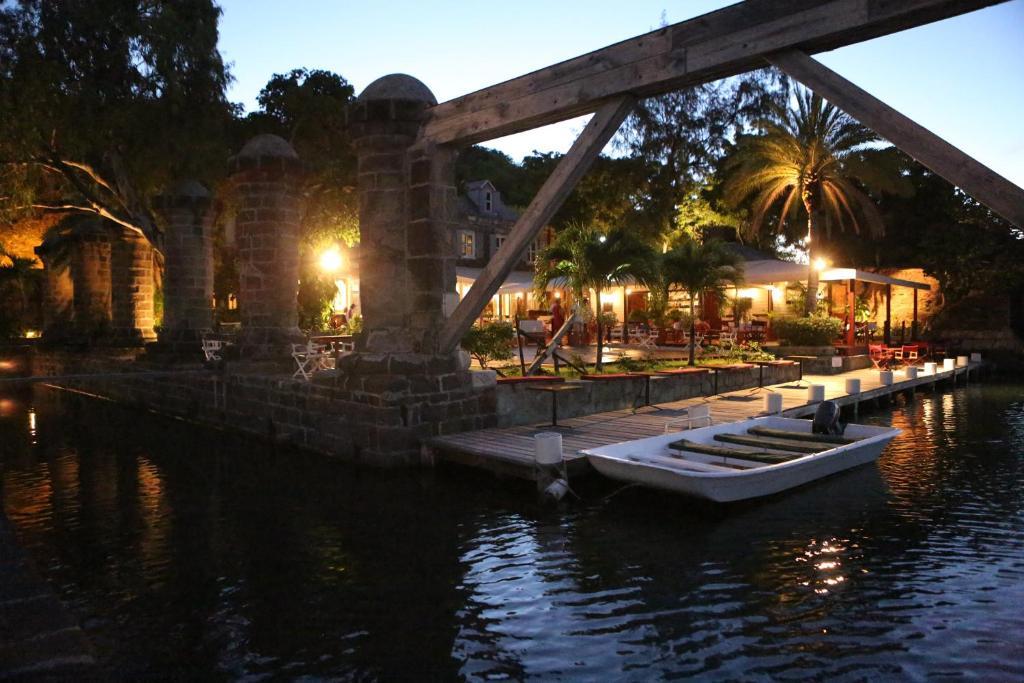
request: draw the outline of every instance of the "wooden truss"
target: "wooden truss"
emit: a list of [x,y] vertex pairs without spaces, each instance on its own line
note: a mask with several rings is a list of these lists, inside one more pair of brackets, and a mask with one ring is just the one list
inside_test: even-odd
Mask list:
[[432,107],[422,133],[423,139],[437,144],[466,145],[515,133],[597,111],[587,126],[517,222],[510,235],[444,325],[439,341],[440,350],[454,349],[527,248],[558,209],[630,111],[637,98],[653,96],[749,71],[773,64],[841,108],[1017,226],[1024,228],[1024,191],[808,56],[990,6],[1005,0],[749,0],[654,31]]

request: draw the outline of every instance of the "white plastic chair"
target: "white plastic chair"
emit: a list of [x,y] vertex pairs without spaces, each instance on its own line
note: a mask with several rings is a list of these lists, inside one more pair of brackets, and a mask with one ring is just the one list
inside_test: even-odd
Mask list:
[[692,429],[695,423],[704,422],[703,426],[708,426],[712,425],[711,408],[709,403],[701,403],[688,408],[685,416],[672,419],[666,422],[665,427],[665,433],[669,433],[675,431],[681,431],[682,426],[685,425],[685,429]]
[[722,350],[729,351],[737,344],[737,336],[735,330],[723,330],[719,335],[719,346]]
[[201,338],[203,355],[206,361],[218,361],[222,360],[222,352],[225,347],[231,345],[231,342],[223,339],[215,339],[209,336],[213,334],[211,330],[203,333]]

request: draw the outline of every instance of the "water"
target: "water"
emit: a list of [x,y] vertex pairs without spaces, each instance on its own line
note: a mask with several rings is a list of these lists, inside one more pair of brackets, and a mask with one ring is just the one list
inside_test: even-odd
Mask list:
[[444,679],[645,680],[686,678],[851,680],[958,676],[1002,680],[1024,676],[1024,386],[975,384],[951,393],[921,393],[914,402],[863,419],[904,429],[879,462],[767,501],[716,511],[644,491],[586,486],[586,501],[558,511],[541,508],[528,487],[464,472],[392,473],[358,470],[285,452],[274,452],[237,438],[47,390],[0,399],[3,506],[40,569],[80,619],[110,672],[122,680],[169,673],[184,679]]

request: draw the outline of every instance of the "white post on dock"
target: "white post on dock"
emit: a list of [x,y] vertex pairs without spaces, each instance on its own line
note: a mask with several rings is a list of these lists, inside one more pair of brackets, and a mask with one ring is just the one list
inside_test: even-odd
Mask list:
[[772,415],[781,413],[783,408],[783,397],[781,393],[770,391],[765,393],[763,401],[763,411],[767,414]]
[[937,362],[926,362],[924,365],[924,373],[928,375],[934,375],[937,370]]
[[916,379],[918,376],[919,368],[916,366],[907,366],[905,373],[907,379]]
[[956,367],[968,367],[968,356],[957,356],[956,361]]
[[825,393],[825,386],[820,384],[812,384],[808,386],[807,401],[809,403],[819,403],[824,401]]
[[882,370],[879,374],[880,381],[883,386],[891,386],[893,383],[893,372],[890,370]]
[[[858,396],[861,392],[861,380],[858,378],[849,378],[845,380],[845,390],[848,395],[853,396]],[[859,415],[859,399],[854,399],[853,406],[854,420],[858,419]]]
[[947,358],[943,360],[943,372],[952,371],[956,368],[955,367],[956,360],[951,358]]

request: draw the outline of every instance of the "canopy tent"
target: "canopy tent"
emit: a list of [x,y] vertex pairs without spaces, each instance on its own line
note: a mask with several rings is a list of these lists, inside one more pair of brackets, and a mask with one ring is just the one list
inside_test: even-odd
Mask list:
[[[499,288],[499,292],[505,293],[512,292],[530,291],[533,287],[533,273],[529,271],[512,271]],[[483,269],[474,267],[456,266],[456,272],[457,278],[474,282],[480,277]]]

